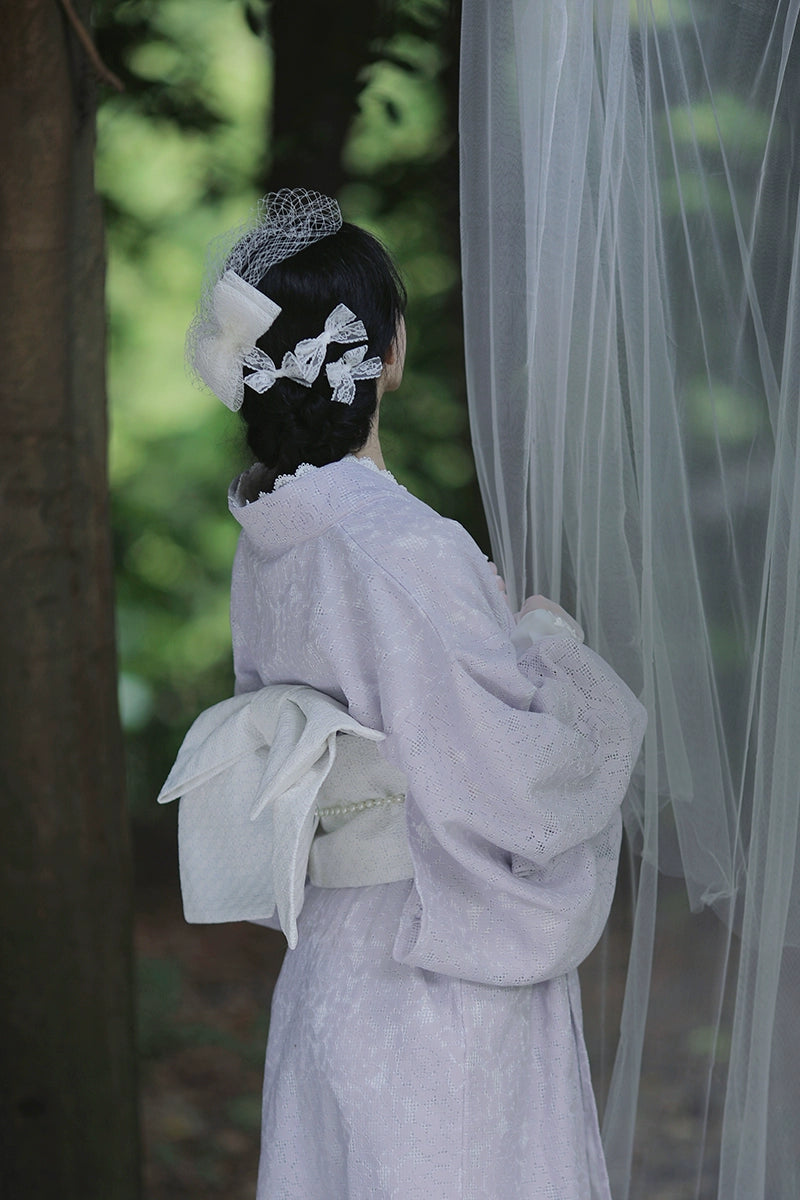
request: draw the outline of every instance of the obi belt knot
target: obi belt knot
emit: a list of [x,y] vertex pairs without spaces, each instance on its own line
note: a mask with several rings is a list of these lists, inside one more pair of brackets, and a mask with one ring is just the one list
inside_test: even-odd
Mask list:
[[161,804],[180,798],[178,842],[182,897],[186,921],[200,923],[268,919],[276,912],[290,947],[297,945],[297,918],[302,908],[306,879],[320,887],[365,886],[414,878],[404,815],[405,776],[378,752],[385,734],[359,724],[338,701],[305,685],[275,684],[222,701],[201,713],[188,732],[158,799]]

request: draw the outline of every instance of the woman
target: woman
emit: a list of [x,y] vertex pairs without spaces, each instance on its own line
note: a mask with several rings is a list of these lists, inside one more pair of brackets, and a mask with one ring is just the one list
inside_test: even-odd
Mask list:
[[381,733],[380,759],[398,785],[356,805],[322,806],[319,838],[348,825],[363,863],[370,858],[376,821],[403,852],[368,886],[305,886],[296,948],[288,954],[274,994],[264,1085],[259,1200],[505,1200],[510,1196],[557,1200],[609,1200],[582,1030],[576,968],[602,932],[613,892],[620,835],[619,810],[645,724],[640,705],[609,668],[578,640],[575,624],[556,606],[533,597],[516,624],[491,566],[464,530],[414,498],[385,470],[379,439],[379,404],[401,382],[405,352],[403,287],[382,246],[362,230],[341,223],[334,201],[299,191],[266,198],[257,227],[243,235],[213,274],[190,339],[191,361],[224,402],[240,408],[257,464],[231,485],[230,509],[243,528],[233,570],[231,613],[237,693],[257,694],[271,685],[301,684],[337,701],[365,730]]

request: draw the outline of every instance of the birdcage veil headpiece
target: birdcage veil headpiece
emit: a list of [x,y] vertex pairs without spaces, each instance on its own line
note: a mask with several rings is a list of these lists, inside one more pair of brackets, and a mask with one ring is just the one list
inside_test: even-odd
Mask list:
[[257,340],[268,330],[282,309],[256,287],[269,268],[316,242],[339,231],[343,223],[337,200],[307,189],[283,189],[261,198],[250,221],[216,238],[209,246],[203,285],[196,313],[187,333],[185,355],[190,374],[210,388],[220,400],[235,412],[243,402],[243,367]]

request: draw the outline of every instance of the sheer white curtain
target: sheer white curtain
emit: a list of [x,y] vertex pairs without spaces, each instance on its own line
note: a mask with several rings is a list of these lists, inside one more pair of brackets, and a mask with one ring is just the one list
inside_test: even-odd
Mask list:
[[[684,1056],[703,1059],[707,1086],[690,1103],[680,1151],[691,1161],[692,1187],[671,1193],[734,1200],[793,1200],[800,1195],[800,888],[797,853],[800,806],[800,486],[798,482],[798,406],[800,402],[800,0],[464,0],[462,51],[462,242],[469,395],[475,453],[496,557],[515,598],[542,591],[575,610],[592,643],[640,695],[651,714],[643,761],[628,807],[626,827],[636,857],[631,953],[613,1077],[605,1100],[604,1135],[615,1197],[658,1195],[659,1134],[641,1114],[660,1092],[680,1111],[671,1078]],[[667,961],[675,888],[664,903],[661,871],[682,875],[694,916],[681,925],[681,953]],[[670,1052],[664,1055],[663,998],[674,985],[679,1019]],[[702,995],[678,984],[694,963],[702,964]]]

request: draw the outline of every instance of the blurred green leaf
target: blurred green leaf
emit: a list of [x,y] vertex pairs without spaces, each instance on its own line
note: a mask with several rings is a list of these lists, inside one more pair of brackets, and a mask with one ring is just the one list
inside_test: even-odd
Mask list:
[[765,425],[767,413],[764,399],[744,393],[725,383],[700,376],[690,381],[687,389],[686,406],[687,421],[695,439],[699,442],[749,446]]
[[756,107],[746,99],[724,92],[717,92],[713,101],[699,100],[690,105],[670,107],[667,118],[672,138],[678,147],[698,145],[703,151],[717,151],[721,146],[728,153],[760,160],[765,150],[770,129],[770,114]]
[[644,30],[650,27],[657,29],[674,27],[692,23],[693,13],[690,0],[630,0],[630,19],[634,28],[640,24]]

